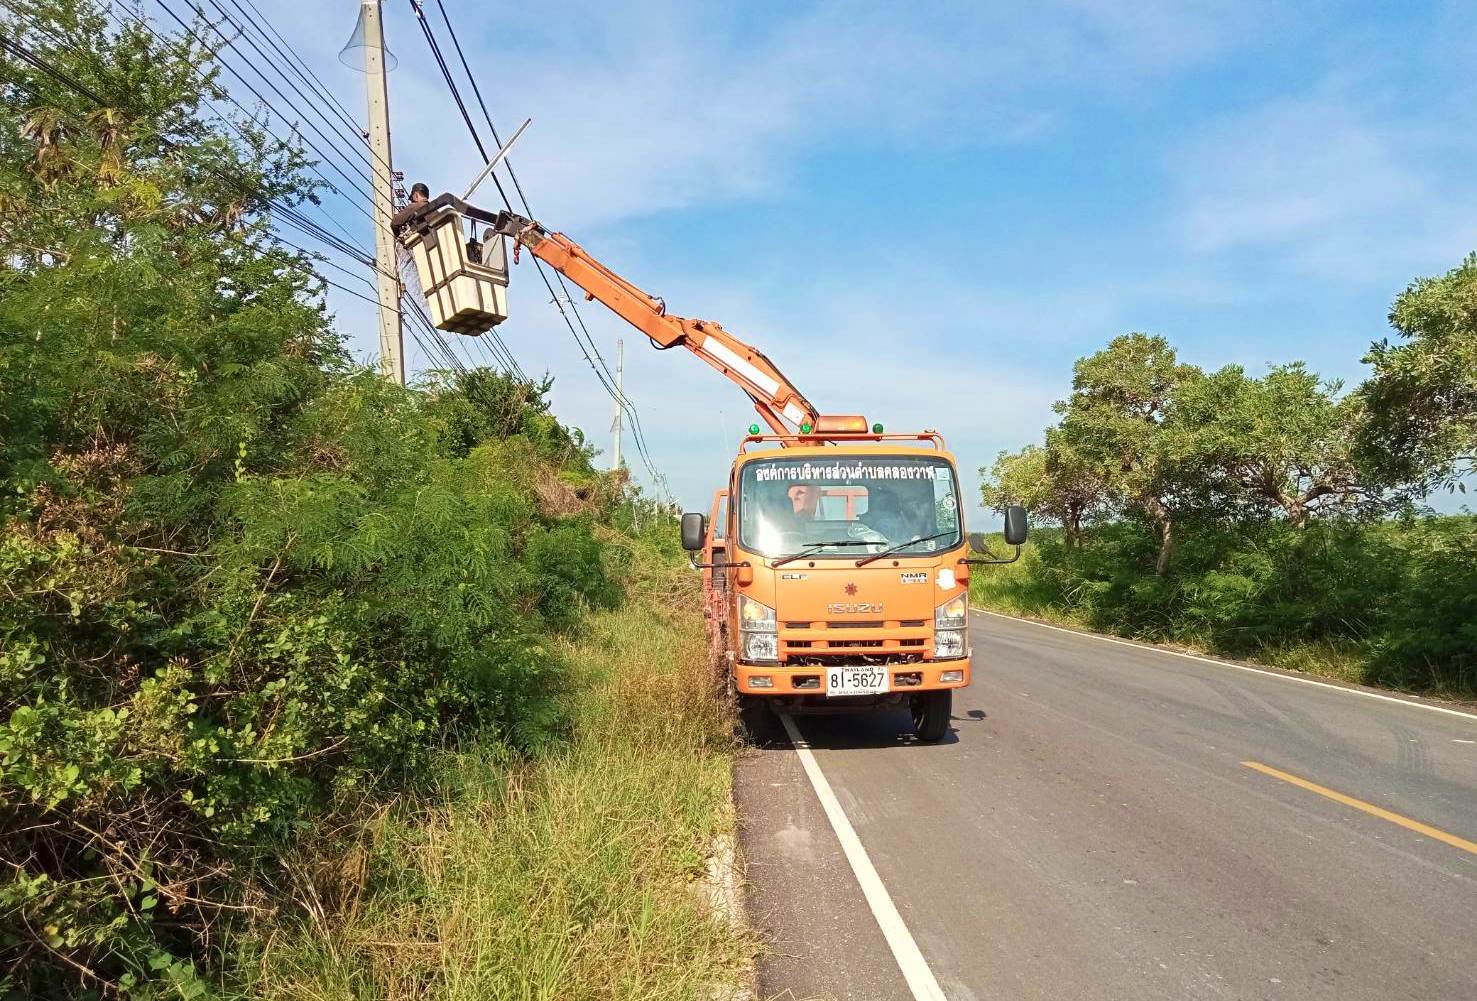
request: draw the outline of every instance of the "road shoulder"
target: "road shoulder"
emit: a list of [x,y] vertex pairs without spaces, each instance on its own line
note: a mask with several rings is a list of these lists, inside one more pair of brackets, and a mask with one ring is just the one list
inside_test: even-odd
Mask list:
[[856,881],[837,838],[799,760],[778,722],[766,720],[760,742],[735,764],[734,796],[739,816],[739,834],[745,868],[748,919],[765,939],[758,965],[759,997],[784,1001],[818,998],[857,1001],[910,997],[909,989]]

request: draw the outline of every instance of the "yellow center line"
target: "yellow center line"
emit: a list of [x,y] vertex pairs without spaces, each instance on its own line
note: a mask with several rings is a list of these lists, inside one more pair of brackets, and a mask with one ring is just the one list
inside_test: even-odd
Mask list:
[[1457,836],[1420,822],[1261,763],[1249,760],[1240,762],[1244,766],[1323,796],[1327,798],[1471,853],[1477,856],[1477,843]]

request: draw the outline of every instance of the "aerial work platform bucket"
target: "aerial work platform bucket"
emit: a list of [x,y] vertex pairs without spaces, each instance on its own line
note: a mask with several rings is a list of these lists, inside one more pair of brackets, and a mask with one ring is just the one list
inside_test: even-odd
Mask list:
[[470,336],[482,334],[507,318],[506,290],[509,278],[505,238],[497,234],[484,242],[468,232],[468,225],[493,222],[493,217],[445,193],[429,203],[397,214],[395,221],[397,235],[412,257],[436,328]]

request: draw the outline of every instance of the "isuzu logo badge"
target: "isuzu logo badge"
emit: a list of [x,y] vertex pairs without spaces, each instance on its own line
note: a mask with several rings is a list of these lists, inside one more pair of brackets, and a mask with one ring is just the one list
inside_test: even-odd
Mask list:
[[865,614],[869,613],[880,614],[883,610],[883,604],[879,602],[874,603],[868,602],[840,602],[827,604],[828,614],[838,615],[851,614]]

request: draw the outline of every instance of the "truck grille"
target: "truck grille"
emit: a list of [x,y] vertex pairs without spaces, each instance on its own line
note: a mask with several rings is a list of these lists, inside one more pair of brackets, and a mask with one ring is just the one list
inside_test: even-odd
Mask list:
[[822,663],[845,657],[852,663],[863,659],[904,657],[905,661],[921,659],[929,645],[931,633],[928,620],[914,619],[910,620],[849,620],[783,621],[779,637],[781,648],[787,663],[815,662]]
[[[863,653],[852,651],[847,659],[848,663],[864,665],[885,665],[906,664],[919,662],[923,656],[919,653]],[[787,666],[829,666],[835,664],[835,655],[829,656],[819,654],[792,655],[787,662]]]

